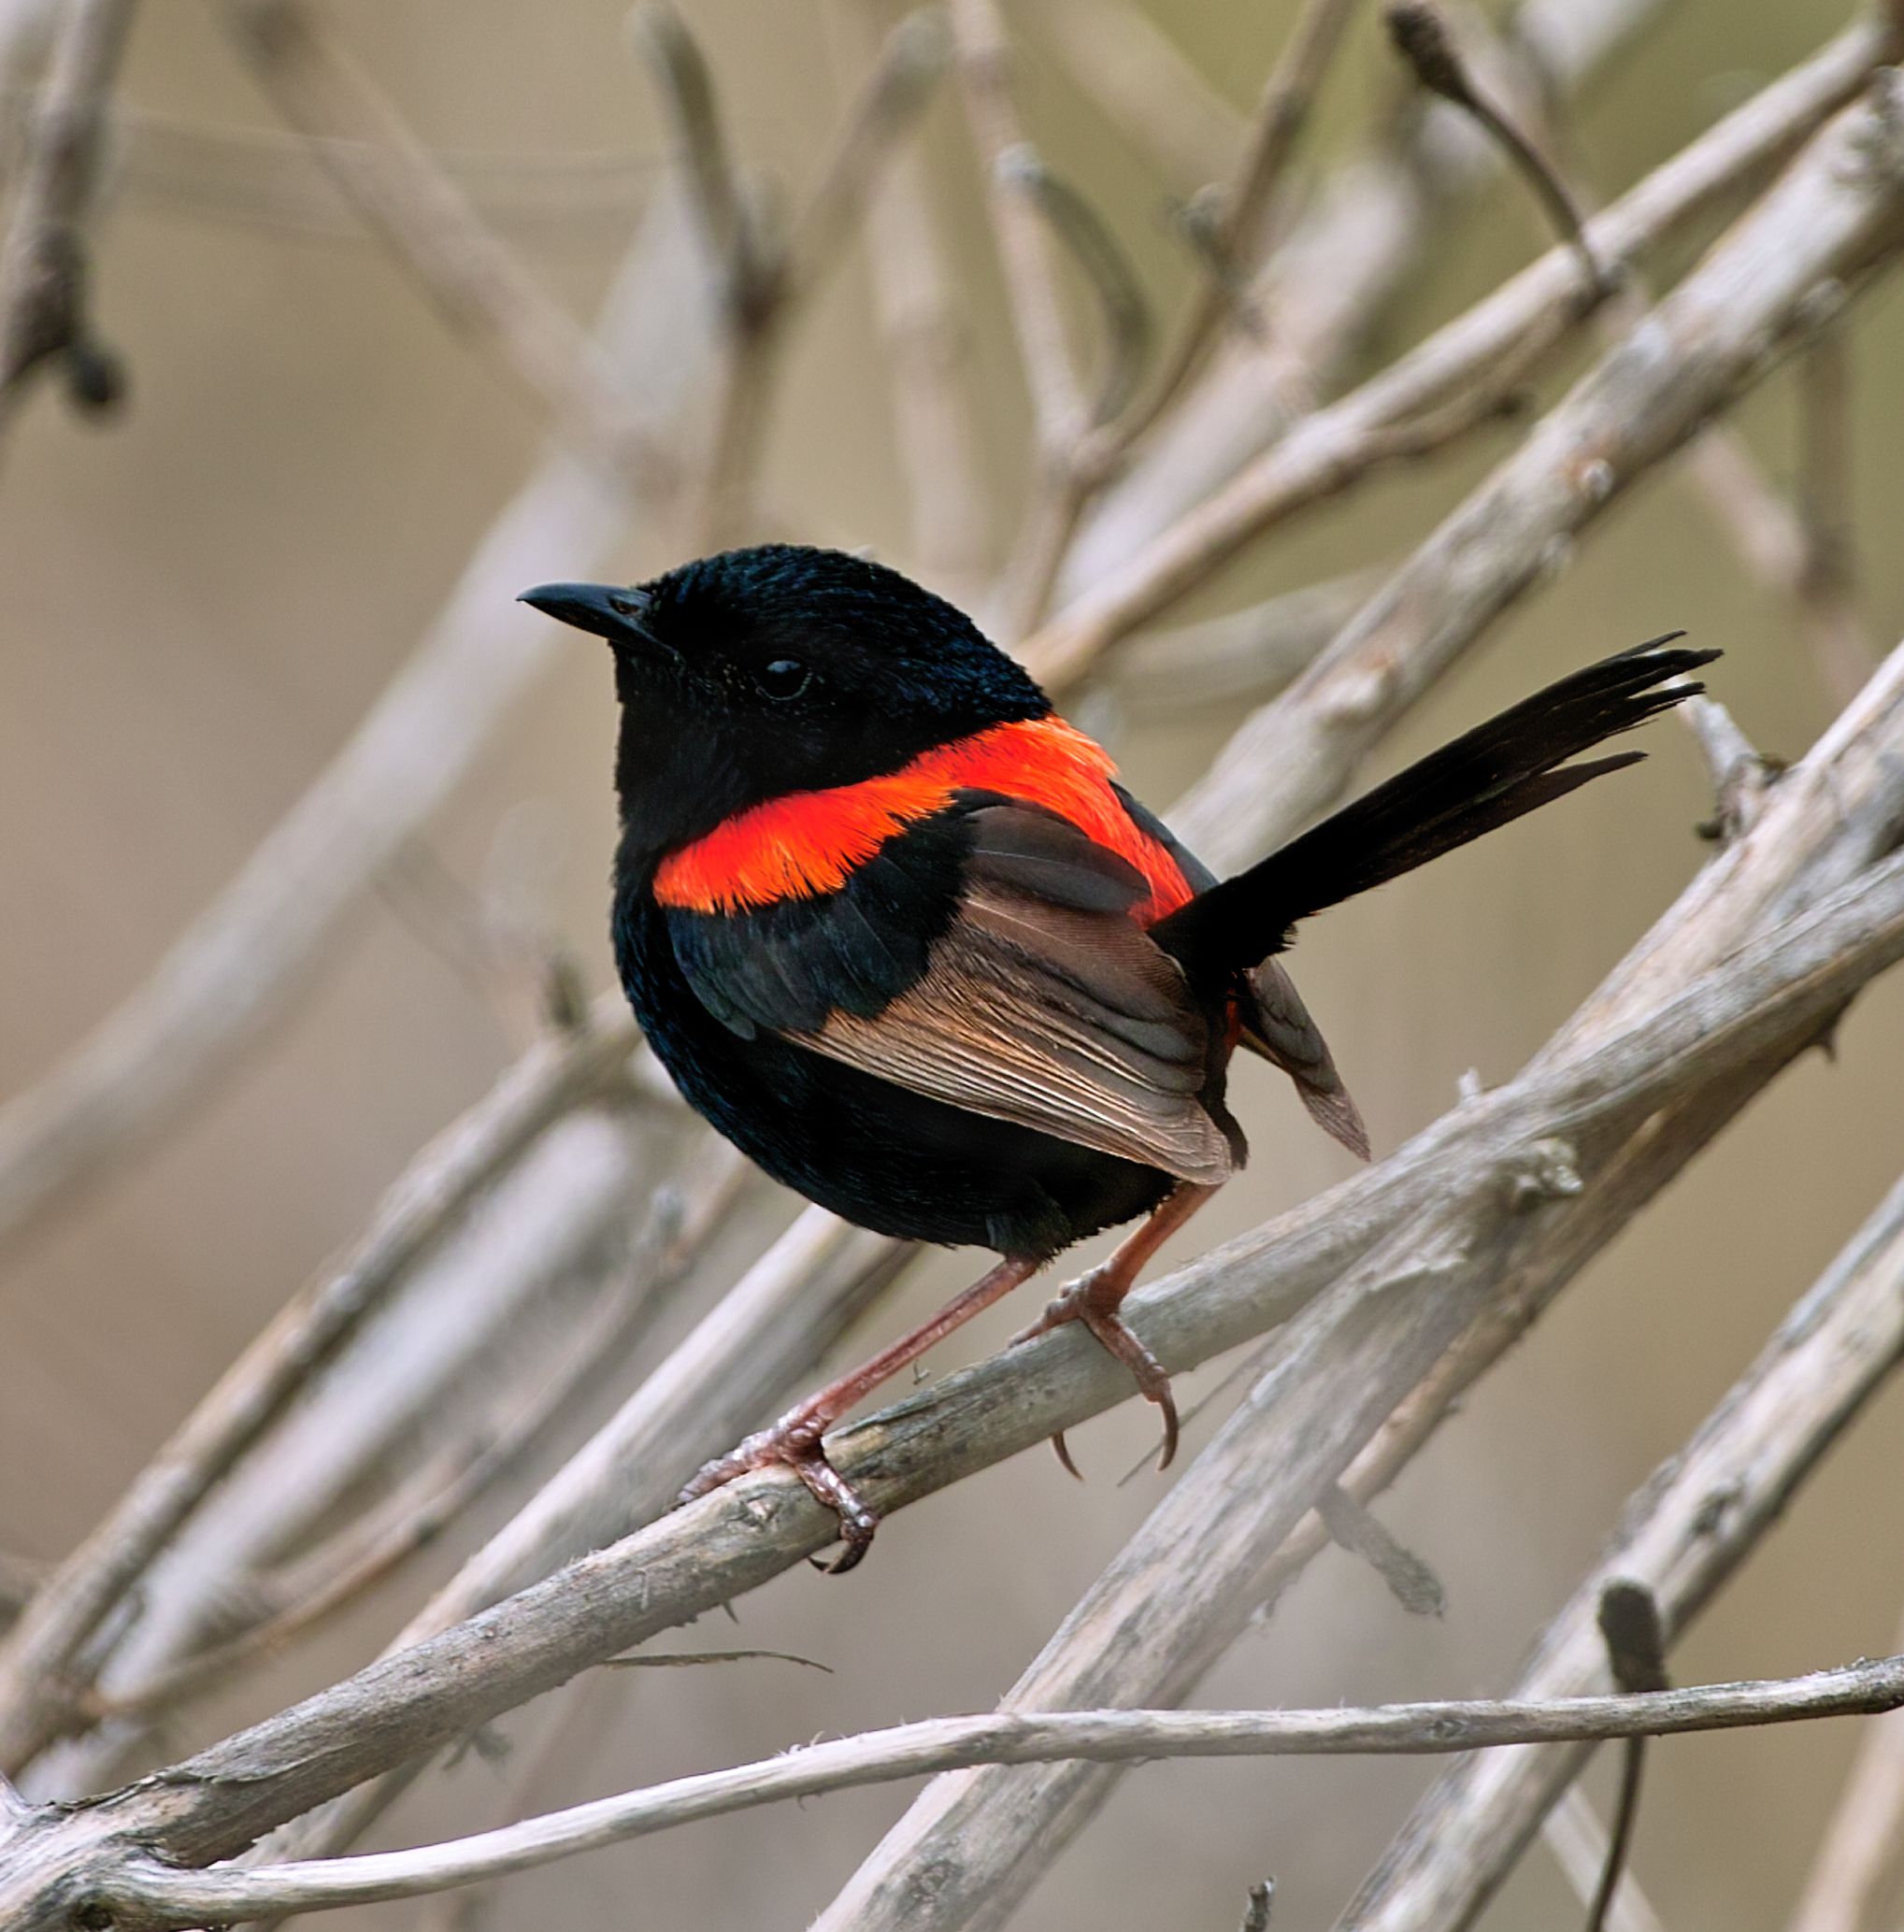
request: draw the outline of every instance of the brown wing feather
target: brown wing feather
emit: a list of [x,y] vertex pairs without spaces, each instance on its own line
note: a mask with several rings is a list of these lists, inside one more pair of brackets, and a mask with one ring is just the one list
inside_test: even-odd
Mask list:
[[991,877],[980,857],[952,928],[934,945],[921,981],[871,1019],[836,1010],[816,1032],[795,1036],[813,1050],[954,1105],[1211,1185],[1227,1178],[1235,1163],[1226,1137],[1200,1100],[1208,1067],[1208,1030],[1178,967],[1124,913],[1058,903],[1024,892],[1022,877]]

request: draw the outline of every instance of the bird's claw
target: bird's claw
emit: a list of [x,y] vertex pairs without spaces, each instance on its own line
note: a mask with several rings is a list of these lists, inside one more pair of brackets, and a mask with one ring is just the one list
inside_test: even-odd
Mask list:
[[880,1519],[827,1459],[821,1440],[829,1419],[795,1409],[771,1426],[745,1438],[735,1450],[706,1464],[677,1495],[676,1508],[688,1504],[754,1470],[783,1466],[793,1471],[818,1501],[834,1512],[838,1520],[842,1553],[831,1565],[814,1564],[826,1574],[842,1575],[859,1565],[871,1546]]
[[[1161,1410],[1163,1437],[1157,1467],[1167,1468],[1176,1455],[1180,1436],[1180,1423],[1169,1376],[1156,1357],[1122,1318],[1117,1308],[1128,1285],[1094,1269],[1052,1299],[1038,1320],[1012,1338],[1014,1346],[1072,1322],[1081,1323],[1112,1355],[1129,1368],[1140,1393]],[[1061,1465],[1073,1476],[1081,1478],[1061,1430],[1051,1438]]]

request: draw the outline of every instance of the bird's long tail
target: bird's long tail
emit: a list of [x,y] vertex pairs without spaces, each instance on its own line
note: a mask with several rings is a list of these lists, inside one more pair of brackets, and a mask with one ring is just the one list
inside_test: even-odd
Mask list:
[[1645,755],[1634,750],[1570,766],[1565,762],[1703,690],[1697,682],[1668,683],[1719,656],[1718,651],[1671,648],[1682,633],[1672,633],[1578,671],[1442,747],[1294,839],[1255,866],[1213,886],[1150,931],[1196,978],[1205,973],[1250,967],[1284,948],[1297,921],[1387,881]]

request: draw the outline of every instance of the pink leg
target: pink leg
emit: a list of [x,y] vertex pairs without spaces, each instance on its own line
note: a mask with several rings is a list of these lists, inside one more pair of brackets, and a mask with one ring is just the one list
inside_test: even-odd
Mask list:
[[[1174,1458],[1179,1439],[1179,1421],[1167,1372],[1118,1314],[1119,1308],[1144,1267],[1165,1241],[1217,1191],[1214,1187],[1182,1182],[1098,1266],[1073,1282],[1050,1303],[1039,1320],[1012,1339],[1021,1343],[1072,1321],[1081,1322],[1112,1354],[1130,1368],[1140,1392],[1160,1408],[1165,1424],[1159,1468],[1167,1467]],[[1052,1438],[1061,1463],[1073,1477],[1080,1475],[1061,1431]]]
[[917,1329],[787,1411],[770,1427],[748,1437],[734,1451],[705,1465],[677,1496],[678,1506],[694,1500],[752,1470],[780,1465],[792,1468],[816,1498],[839,1515],[844,1552],[829,1573],[841,1574],[856,1566],[871,1543],[879,1519],[826,1459],[822,1438],[869,1393],[1036,1272],[1040,1263],[1007,1258]]

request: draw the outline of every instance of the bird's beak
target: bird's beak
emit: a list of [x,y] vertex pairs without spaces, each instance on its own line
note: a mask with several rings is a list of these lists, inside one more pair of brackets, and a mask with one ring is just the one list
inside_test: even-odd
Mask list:
[[580,582],[555,582],[538,585],[520,594],[518,600],[561,622],[616,642],[648,635],[642,620],[651,600],[645,592],[619,587]]

